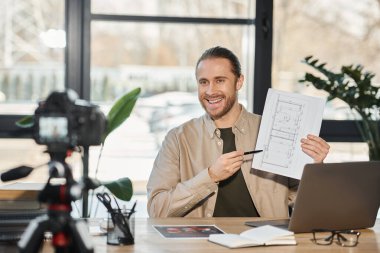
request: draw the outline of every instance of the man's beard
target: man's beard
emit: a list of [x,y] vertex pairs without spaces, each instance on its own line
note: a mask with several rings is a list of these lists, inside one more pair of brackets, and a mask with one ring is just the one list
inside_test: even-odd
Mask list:
[[209,96],[205,95],[200,98],[200,101],[202,106],[206,112],[213,120],[217,120],[223,117],[224,116],[231,110],[237,99],[237,93],[236,93],[232,96],[228,96],[230,97],[223,96],[223,99],[225,99],[225,105],[220,112],[218,112],[214,114],[213,113],[208,111],[206,105],[204,104],[209,102],[208,101],[204,99],[208,99],[216,96]]

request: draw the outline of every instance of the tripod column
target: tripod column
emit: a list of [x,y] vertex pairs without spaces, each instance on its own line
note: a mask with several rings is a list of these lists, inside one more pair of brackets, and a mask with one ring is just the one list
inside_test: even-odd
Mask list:
[[[84,148],[83,163],[83,178],[86,179],[88,178],[89,172],[89,146],[86,146],[82,148]],[[87,190],[86,187],[83,190],[82,212],[82,216],[83,218],[87,218],[88,216],[88,188]]]

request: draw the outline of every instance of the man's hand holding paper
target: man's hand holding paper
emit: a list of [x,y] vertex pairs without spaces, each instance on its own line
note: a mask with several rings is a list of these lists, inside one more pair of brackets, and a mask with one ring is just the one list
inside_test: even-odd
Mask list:
[[319,137],[309,134],[308,133],[307,138],[302,138],[301,141],[301,145],[302,151],[311,157],[314,161],[314,163],[322,163],[326,157],[329,151],[330,147],[327,143],[326,141]]
[[253,159],[252,168],[258,169],[293,178],[300,179],[301,177],[304,165],[312,162],[319,163],[323,162],[329,150],[329,146],[322,138],[318,137],[322,121],[323,112],[326,98],[314,97],[270,89],[269,88],[263,113],[256,145],[257,150],[263,149],[263,152],[255,155]]

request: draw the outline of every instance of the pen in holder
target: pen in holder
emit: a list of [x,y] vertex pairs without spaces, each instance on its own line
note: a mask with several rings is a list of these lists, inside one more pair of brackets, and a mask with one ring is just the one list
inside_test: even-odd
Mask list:
[[130,210],[123,212],[119,209],[111,209],[113,210],[108,212],[107,229],[107,244],[112,245],[129,245],[134,244],[134,228],[135,224],[134,219],[134,210]]

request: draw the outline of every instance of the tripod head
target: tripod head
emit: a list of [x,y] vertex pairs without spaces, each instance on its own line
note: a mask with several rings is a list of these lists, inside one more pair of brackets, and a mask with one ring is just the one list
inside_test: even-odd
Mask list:
[[[61,152],[59,153],[49,153],[51,158],[52,159],[48,162],[49,172],[49,177],[47,182],[45,186],[40,193],[38,199],[42,203],[47,203],[49,206],[49,211],[60,204],[60,208],[65,206],[69,212],[71,209],[71,202],[80,199],[82,195],[83,188],[87,189],[86,185],[79,185],[74,179],[72,174],[72,170],[69,164],[65,162],[66,154]],[[60,178],[65,183],[61,184],[53,184],[51,181],[55,178]]]

